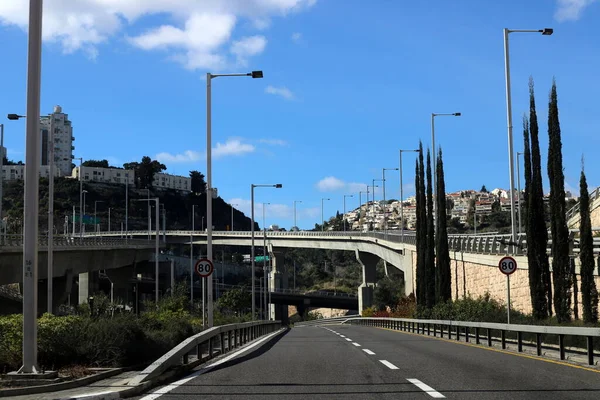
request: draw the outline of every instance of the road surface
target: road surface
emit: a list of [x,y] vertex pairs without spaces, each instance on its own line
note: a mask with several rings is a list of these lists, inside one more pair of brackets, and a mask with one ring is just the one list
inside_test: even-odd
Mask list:
[[460,399],[561,399],[600,399],[600,371],[563,365],[554,361],[545,361],[489,349],[395,331],[361,326],[331,325],[323,327],[297,327],[254,348],[211,369],[198,370],[191,376],[166,387],[159,388],[135,399],[153,400],[214,399],[338,399],[351,400],[388,399],[426,399],[437,398]]

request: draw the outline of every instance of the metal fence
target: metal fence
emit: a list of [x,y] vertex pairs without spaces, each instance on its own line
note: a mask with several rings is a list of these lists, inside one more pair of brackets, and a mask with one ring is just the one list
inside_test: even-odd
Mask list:
[[514,333],[516,336],[517,352],[523,352],[524,339],[525,335],[532,337],[532,341],[535,345],[537,355],[542,357],[542,348],[544,344],[543,338],[556,337],[558,340],[558,350],[561,361],[566,359],[566,350],[565,341],[567,337],[572,337],[584,339],[586,343],[587,364],[594,365],[594,341],[600,340],[600,328],[563,327],[526,325],[440,320],[407,319],[399,318],[385,318],[360,317],[356,318],[346,318],[342,323],[379,327],[437,337],[460,340],[462,336],[466,342],[473,340],[477,344],[481,344],[482,339],[490,347],[495,339],[493,334],[499,332],[502,350],[507,348],[507,333]]
[[[567,210],[566,214],[566,218],[567,222],[578,215],[580,211],[580,202],[577,202],[571,209]],[[589,194],[590,205],[594,204],[595,201],[599,198],[600,198],[600,186],[593,191]]]
[[129,382],[129,386],[141,383],[157,377],[172,367],[189,364],[189,353],[195,353],[198,360],[203,360],[203,349],[207,347],[208,353],[208,359],[213,358],[216,354],[215,349],[216,341],[220,347],[220,354],[226,353],[259,337],[272,333],[281,327],[281,321],[253,321],[244,323],[224,325],[210,328],[190,337],[162,356],[141,372]]
[[[139,239],[129,239],[112,237],[90,236],[79,237],[65,236],[55,236],[53,241],[55,248],[67,248],[90,247],[127,248],[134,248],[138,247],[147,248],[154,248],[155,244],[147,240]],[[7,235],[0,245],[0,248],[22,248],[23,244],[23,235]],[[40,235],[38,238],[38,245],[43,248],[48,246],[48,237]]]

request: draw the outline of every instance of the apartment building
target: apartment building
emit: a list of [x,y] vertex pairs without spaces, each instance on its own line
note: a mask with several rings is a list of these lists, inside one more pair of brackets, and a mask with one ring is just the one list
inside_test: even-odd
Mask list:
[[[7,182],[8,181],[20,180],[24,180],[25,172],[25,165],[3,165],[2,167],[3,181]],[[44,166],[40,166],[40,177],[47,178],[50,176],[50,169],[48,165]],[[54,177],[61,177],[62,174],[59,168],[55,165],[54,172]]]
[[74,146],[73,145],[74,140],[72,124],[68,118],[68,114],[62,113],[62,107],[57,105],[54,108],[54,113],[40,117],[41,145],[41,165],[45,166],[49,165],[50,150],[49,145],[49,138],[51,130],[53,131],[54,159],[54,163],[58,168],[60,172],[60,176],[69,176],[71,173]]
[[[82,168],[82,176],[84,181],[111,183],[122,184],[129,184],[131,185],[135,183],[135,172],[132,170],[128,170],[116,168],[88,167],[84,166]],[[72,171],[71,177],[75,179],[79,179],[79,167],[75,167]]]

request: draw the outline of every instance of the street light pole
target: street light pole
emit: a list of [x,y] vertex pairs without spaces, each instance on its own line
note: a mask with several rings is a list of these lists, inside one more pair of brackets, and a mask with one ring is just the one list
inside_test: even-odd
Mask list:
[[343,202],[343,208],[344,206],[343,214],[343,218],[344,232],[346,232],[346,216],[345,218],[346,210],[346,198],[349,197],[353,197],[353,195],[344,195]]
[[322,219],[322,231],[324,231],[324,202],[325,200],[329,201],[331,199],[329,198],[323,198],[321,199]]
[[158,306],[159,296],[159,242],[160,238],[159,215],[159,211],[160,205],[158,197],[151,199],[139,199],[136,201],[147,201],[149,205],[152,199],[155,203],[155,217],[156,221],[155,242],[155,305]]
[[403,241],[404,235],[404,227],[403,206],[404,201],[403,194],[403,175],[402,170],[403,166],[402,159],[402,153],[405,152],[420,152],[420,150],[404,150],[400,149],[399,152],[399,162],[400,184],[400,208],[401,230],[401,242],[404,243]]
[[[378,181],[383,181],[380,179],[372,179],[372,185],[373,189],[372,196],[372,204],[373,218],[375,222],[375,187],[380,187],[377,185],[375,185],[375,182]],[[373,225],[372,230],[374,230],[374,223]]]
[[0,234],[1,236],[4,224],[2,217],[2,211],[3,191],[3,172],[4,148],[3,144],[4,140],[4,125],[0,123],[0,181]]
[[[514,32],[523,33],[541,33],[548,36],[553,34],[553,29],[549,28],[538,30],[511,30],[504,27],[503,32],[504,43],[505,73],[506,94],[507,114],[508,148],[509,154],[509,175],[511,210],[511,242],[516,243],[515,201],[514,194],[514,162],[512,114],[510,72],[509,47],[509,34]],[[513,244],[512,248],[514,253],[517,249]]]
[[436,116],[453,116],[457,117],[462,115],[459,111],[454,113],[431,113],[431,124],[432,146],[431,152],[433,172],[432,173],[432,182],[433,186],[432,189],[433,193],[434,229],[435,231],[437,216],[437,206],[436,201],[437,197],[436,184],[436,155],[435,138],[435,134],[434,121]]
[[[190,302],[193,311],[194,291],[194,272],[193,249],[193,237],[195,229],[195,209],[196,205],[192,205],[192,229],[190,235]],[[204,310],[202,310],[202,316],[204,319]]]
[[[254,244],[255,234],[255,223],[254,196],[254,189],[258,187],[265,187],[282,188],[282,184],[251,184],[251,282],[252,304],[251,310],[253,320],[255,317],[255,248]],[[262,298],[259,292],[259,299]]]
[[23,333],[22,352],[23,364],[19,371],[21,373],[37,373],[37,343],[38,257],[39,189],[40,150],[39,145],[41,66],[42,18],[43,0],[30,0],[29,12],[27,98],[27,113],[31,118],[27,118],[26,129],[26,159],[24,201],[24,218],[25,222],[23,248]]
[[[240,76],[249,76],[253,78],[263,78],[263,71],[251,71],[253,72],[242,74],[211,74],[210,72],[206,74],[206,94],[207,98],[206,105],[206,111],[207,115],[206,120],[207,124],[206,129],[206,144],[207,166],[207,172],[206,176],[207,180],[207,203],[206,207],[207,213],[207,257],[211,262],[213,258],[212,239],[213,228],[212,203],[213,189],[212,182],[212,122],[211,91],[212,79],[219,77]],[[212,286],[212,279],[208,279],[207,283],[208,294],[207,298],[208,308],[208,327],[213,327],[213,321]]]
[[97,214],[97,204],[100,203],[104,203],[104,201],[102,200],[96,200],[94,203],[94,222],[95,230],[96,234],[98,231]]
[[48,235],[47,258],[47,310],[49,314],[53,314],[53,258],[54,236],[54,178],[54,127],[53,125],[54,117],[53,113],[50,117],[48,140],[49,144],[48,147],[49,181],[48,204]]
[[302,201],[300,200],[294,200],[293,204],[294,216],[294,226],[299,230],[297,223],[297,213],[296,204],[298,203],[302,203]]
[[231,231],[235,230],[234,229],[234,206],[239,206],[239,204],[231,204]]
[[264,301],[263,299],[264,310],[261,310],[264,319],[266,318],[268,311],[267,299],[268,291],[268,279],[266,257],[266,233],[265,210],[265,206],[271,204],[262,202],[262,206],[263,226],[263,278],[264,286],[263,284]]

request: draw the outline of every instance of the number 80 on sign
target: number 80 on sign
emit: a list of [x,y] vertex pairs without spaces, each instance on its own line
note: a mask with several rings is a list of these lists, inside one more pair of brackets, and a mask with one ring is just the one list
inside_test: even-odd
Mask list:
[[498,266],[501,272],[506,275],[510,275],[516,271],[517,269],[517,264],[516,260],[512,257],[508,256],[502,258],[499,262]]
[[205,259],[200,259],[196,262],[195,267],[195,273],[201,277],[207,277],[211,275],[212,274],[214,270],[214,266],[212,262],[208,259],[204,258]]

